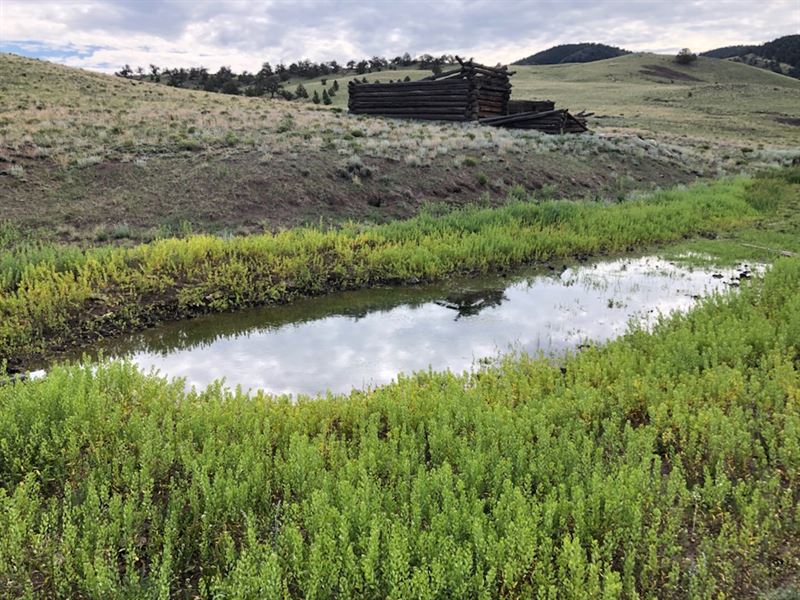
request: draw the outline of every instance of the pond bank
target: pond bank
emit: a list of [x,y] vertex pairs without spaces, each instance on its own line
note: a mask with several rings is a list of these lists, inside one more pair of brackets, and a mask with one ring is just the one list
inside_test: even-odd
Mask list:
[[57,255],[11,257],[3,274],[5,281],[0,297],[0,356],[6,359],[9,371],[18,371],[54,352],[91,343],[102,338],[172,320],[264,304],[287,302],[299,297],[384,284],[434,281],[451,275],[485,273],[558,258],[632,251],[696,236],[714,236],[755,221],[762,212],[748,200],[754,184],[743,178],[661,192],[642,199],[610,205],[563,202],[518,203],[495,209],[465,209],[442,216],[422,215],[410,220],[372,227],[351,226],[332,231],[297,229],[276,234],[227,239],[205,236],[165,240],[129,249],[109,248]]

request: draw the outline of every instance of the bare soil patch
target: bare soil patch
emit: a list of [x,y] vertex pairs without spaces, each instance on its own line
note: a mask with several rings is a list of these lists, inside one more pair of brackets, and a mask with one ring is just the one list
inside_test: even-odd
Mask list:
[[[424,205],[435,203],[455,208],[477,202],[492,206],[506,202],[510,191],[550,198],[616,199],[630,191],[690,182],[696,175],[677,164],[619,154],[586,157],[548,153],[532,155],[516,154],[485,154],[470,166],[455,164],[452,157],[441,156],[424,165],[413,165],[397,158],[365,158],[357,174],[346,171],[339,156],[323,152],[274,154],[267,162],[256,152],[224,156],[195,155],[151,158],[145,162],[105,162],[85,167],[59,167],[46,159],[15,158],[25,169],[24,181],[0,177],[0,201],[5,219],[29,231],[50,232],[62,242],[86,243],[117,241],[123,244],[130,231],[158,230],[177,231],[189,224],[193,231],[249,233],[307,224],[334,224],[346,221],[382,222],[414,216]],[[121,231],[94,240],[98,229],[123,226]]]
[[691,75],[666,67],[659,65],[644,65],[644,69],[640,69],[639,73],[648,76],[676,80],[698,82],[704,81]]

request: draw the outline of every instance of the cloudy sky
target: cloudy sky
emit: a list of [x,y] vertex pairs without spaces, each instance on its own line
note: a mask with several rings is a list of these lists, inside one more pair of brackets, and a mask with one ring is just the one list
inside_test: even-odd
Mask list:
[[724,45],[763,42],[776,37],[800,32],[800,0],[526,0],[380,0],[371,2],[359,0],[229,1],[175,0],[0,0],[0,50],[97,70],[112,71],[127,63],[137,65],[231,67],[235,70],[257,70],[261,62],[291,62],[298,59],[345,61],[374,55],[393,56],[404,53],[461,54],[488,63],[509,62],[559,43],[586,41],[603,42],[633,50],[672,53],[685,46],[700,51]]

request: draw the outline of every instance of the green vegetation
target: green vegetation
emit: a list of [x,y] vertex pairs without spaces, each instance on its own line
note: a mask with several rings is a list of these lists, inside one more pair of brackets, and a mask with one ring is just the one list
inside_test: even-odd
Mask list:
[[788,126],[779,120],[797,117],[796,99],[800,89],[800,81],[764,70],[737,63],[700,56],[692,65],[675,64],[673,56],[636,53],[593,63],[537,66],[518,66],[513,81],[512,98],[548,98],[575,111],[586,109],[596,112],[600,118],[593,120],[592,126],[636,129],[685,146],[694,140],[698,143],[713,141],[716,154],[723,154],[741,146],[745,140],[753,144],[782,144],[797,147],[800,136],[796,126]]
[[752,597],[763,591],[788,598],[800,572],[800,370],[800,259],[783,259],[760,281],[735,294],[708,299],[693,313],[661,323],[653,334],[636,330],[616,342],[569,357],[559,367],[546,360],[516,357],[474,375],[420,374],[378,390],[293,404],[285,399],[229,392],[215,385],[198,395],[120,363],[83,368],[58,366],[44,380],[0,386],[0,589],[14,597],[419,598],[483,598]]
[[682,65],[690,65],[697,61],[697,55],[688,48],[684,48],[679,51],[675,57],[675,63]]
[[663,255],[671,260],[692,264],[711,264],[719,266],[733,266],[744,261],[769,263],[782,256],[800,256],[800,184],[800,168],[763,172],[759,176],[759,184],[750,189],[748,201],[761,212],[763,218],[754,226],[736,229],[708,238],[697,238],[674,245]]
[[4,256],[0,278],[0,353],[14,370],[28,364],[52,349],[143,326],[157,319],[175,319],[203,312],[222,311],[257,304],[286,301],[298,296],[379,283],[434,279],[457,273],[479,272],[558,257],[621,251],[728,229],[753,221],[760,214],[747,200],[754,186],[742,179],[658,193],[648,198],[613,205],[564,202],[513,202],[500,209],[469,208],[438,217],[426,213],[414,219],[368,228],[353,225],[340,230],[298,229],[279,233],[228,239],[206,236],[162,240],[132,248],[101,248],[85,251],[61,251],[50,246],[24,245]]
[[614,46],[598,43],[578,43],[576,44],[566,44],[554,46],[548,49],[529,56],[514,63],[514,65],[539,65],[593,62],[630,54],[629,51]]
[[729,59],[788,75],[800,79],[800,35],[787,35],[760,45],[742,45],[719,48],[701,53],[705,56],[721,59]]

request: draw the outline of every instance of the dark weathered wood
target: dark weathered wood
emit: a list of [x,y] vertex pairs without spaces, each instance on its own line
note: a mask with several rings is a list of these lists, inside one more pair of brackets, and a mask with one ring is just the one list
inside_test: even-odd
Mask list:
[[535,113],[532,112],[528,113],[519,113],[512,115],[507,115],[500,117],[486,119],[482,119],[480,122],[495,125],[503,123],[510,123],[527,121],[540,119],[548,116],[552,114],[560,113],[563,109],[558,110],[554,110]]
[[513,114],[525,112],[541,112],[555,109],[555,102],[548,100],[508,100],[508,113]]
[[357,98],[353,98],[349,100],[350,103],[371,104],[383,104],[400,103],[421,105],[433,103],[468,104],[478,101],[464,96],[460,97],[449,97],[451,96],[439,97],[429,96],[427,97],[418,97],[414,98],[402,97]]
[[413,89],[417,88],[422,89],[453,88],[468,88],[472,85],[471,82],[465,79],[447,79],[436,81],[417,81],[384,83],[361,83],[349,85],[352,89],[367,90],[381,89],[381,88],[398,90],[407,89]]
[[464,90],[412,90],[399,92],[386,90],[378,91],[373,91],[366,93],[359,91],[350,93],[349,97],[368,98],[380,98],[384,97],[407,98],[444,97],[477,97],[479,93],[466,89]]
[[465,115],[461,115],[425,114],[427,113],[409,114],[380,113],[371,116],[398,119],[428,120],[451,121],[457,121],[461,122],[471,120]]
[[413,114],[416,112],[422,112],[430,114],[436,114],[455,113],[466,114],[466,109],[462,107],[426,107],[422,108],[416,107],[359,107],[355,109],[360,113],[369,114],[378,114],[382,112],[391,112],[397,114]]
[[367,99],[357,99],[350,99],[348,104],[354,104],[374,106],[384,105],[401,104],[412,106],[422,106],[432,104],[441,104],[467,106],[478,105],[478,102],[465,98],[447,98],[439,99],[431,98],[419,99],[397,98]]
[[451,71],[437,79],[429,78],[417,81],[388,84],[370,84],[356,83],[349,88],[350,95],[348,105],[352,113],[403,119],[455,121],[479,120],[482,124],[519,129],[537,130],[547,134],[580,133],[587,130],[584,114],[572,115],[565,109],[556,110],[553,102],[548,100],[534,101],[510,101],[510,85],[505,71],[500,78],[495,70],[488,69],[492,74],[483,73],[471,63],[465,63],[460,71]]
[[418,81],[422,81],[437,80],[447,78],[457,74],[462,74],[463,70],[460,68],[455,69],[443,72],[437,75],[432,75],[421,79]]

